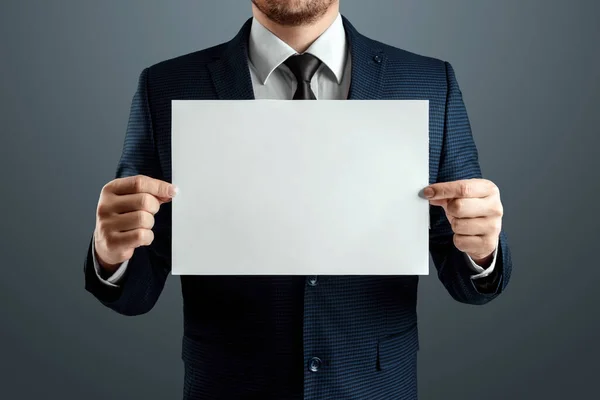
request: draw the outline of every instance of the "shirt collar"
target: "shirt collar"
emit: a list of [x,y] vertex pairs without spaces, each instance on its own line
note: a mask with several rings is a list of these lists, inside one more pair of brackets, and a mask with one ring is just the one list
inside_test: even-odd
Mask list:
[[[249,59],[255,70],[260,81],[264,85],[273,71],[279,67],[286,60],[297,52],[253,18],[249,41]],[[347,55],[347,45],[345,31],[341,15],[339,15],[327,30],[305,51],[320,59],[335,76],[339,85],[342,81]]]

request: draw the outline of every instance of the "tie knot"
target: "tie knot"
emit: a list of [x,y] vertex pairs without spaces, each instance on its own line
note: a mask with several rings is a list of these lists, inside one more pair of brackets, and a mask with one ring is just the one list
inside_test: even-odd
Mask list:
[[288,58],[284,63],[291,71],[295,76],[298,82],[303,82],[310,83],[313,77],[322,62],[316,57],[309,53],[305,53],[300,55],[294,55]]

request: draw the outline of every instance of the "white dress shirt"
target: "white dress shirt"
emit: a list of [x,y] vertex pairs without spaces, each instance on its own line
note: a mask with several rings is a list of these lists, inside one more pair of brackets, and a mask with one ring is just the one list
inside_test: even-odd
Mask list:
[[[297,86],[296,78],[284,63],[290,56],[297,54],[295,50],[268,30],[255,19],[253,19],[249,40],[249,65],[254,94],[257,100],[264,99],[291,100]],[[333,24],[305,51],[323,61],[311,81],[311,88],[318,100],[342,100],[347,99],[350,86],[351,68],[351,57],[341,16],[339,13]],[[100,280],[109,286],[118,286],[127,268],[128,260],[121,264],[114,274],[106,279],[102,278],[100,274],[100,266],[96,259],[95,249],[92,248],[94,266]],[[469,264],[475,273],[471,278],[475,279],[488,276],[493,271],[498,253],[496,248],[491,265],[486,270],[475,263],[469,256],[465,254]]]

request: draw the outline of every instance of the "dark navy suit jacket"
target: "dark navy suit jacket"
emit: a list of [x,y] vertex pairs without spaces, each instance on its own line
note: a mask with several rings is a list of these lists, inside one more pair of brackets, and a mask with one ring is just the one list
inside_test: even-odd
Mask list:
[[[183,358],[185,367],[184,399],[413,399],[417,397],[416,359],[419,346],[416,309],[418,276],[319,276],[316,282],[302,276],[182,276],[181,280],[184,314]],[[247,44],[250,28],[249,20],[232,41],[157,64],[142,71],[133,101],[122,156],[117,167],[116,178],[141,174],[171,182],[171,100],[254,99],[247,58]],[[450,64],[391,47],[363,36],[344,18],[344,23],[352,55],[352,69],[349,99],[414,99],[430,101],[430,183],[481,177],[477,153],[461,93]],[[84,268],[86,289],[105,305],[123,315],[138,315],[150,311],[159,297],[171,268],[171,207],[165,203],[155,217],[155,239],[151,246],[136,249],[120,288],[105,286],[94,273],[90,242]],[[464,255],[454,247],[451,229],[441,207],[431,207],[430,251],[440,280],[453,298],[466,304],[485,304],[500,294],[508,283],[511,271],[511,259],[504,232],[501,237],[495,273],[476,284],[471,280],[472,272]]]

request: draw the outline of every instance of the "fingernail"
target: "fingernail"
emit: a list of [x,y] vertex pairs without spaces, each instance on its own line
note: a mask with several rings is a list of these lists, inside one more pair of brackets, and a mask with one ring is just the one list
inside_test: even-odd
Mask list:
[[176,185],[170,185],[169,190],[169,194],[172,198],[173,197],[178,193],[179,189]]
[[434,191],[431,187],[426,187],[423,192],[425,197],[428,198],[430,198],[434,197],[435,192]]

